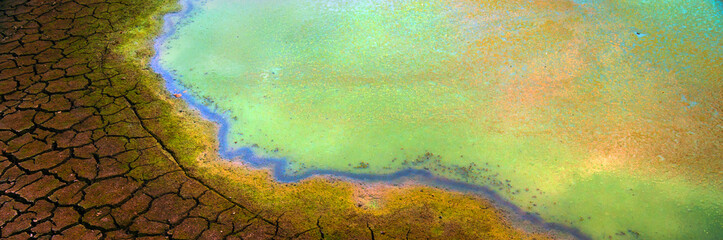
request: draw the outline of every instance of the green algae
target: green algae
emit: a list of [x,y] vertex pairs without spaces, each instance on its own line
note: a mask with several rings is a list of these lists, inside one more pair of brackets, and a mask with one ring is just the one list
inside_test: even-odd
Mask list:
[[[594,237],[653,238],[714,238],[720,235],[720,182],[702,177],[711,183],[693,184],[701,170],[714,179],[720,174],[720,118],[717,114],[720,84],[715,73],[720,71],[720,50],[711,49],[718,41],[720,16],[710,2],[695,4],[666,1],[644,6],[634,2],[579,5],[567,1],[535,2],[513,1],[504,2],[444,1],[337,1],[315,2],[207,1],[181,26],[162,56],[164,67],[175,71],[179,81],[207,104],[230,116],[231,131],[229,140],[236,147],[254,146],[256,154],[289,159],[293,171],[302,172],[315,169],[384,174],[407,168],[428,169],[436,175],[493,188],[516,204],[547,219],[578,227]],[[693,25],[676,24],[683,20],[662,16],[655,11],[668,12],[690,10]],[[681,96],[698,100],[697,105],[680,101]],[[678,170],[678,165],[691,166],[691,171]],[[633,17],[644,12],[645,22]]]

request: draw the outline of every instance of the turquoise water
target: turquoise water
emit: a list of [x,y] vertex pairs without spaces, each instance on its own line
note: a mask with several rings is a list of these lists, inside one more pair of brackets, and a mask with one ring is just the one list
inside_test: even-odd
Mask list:
[[284,158],[290,162],[288,172],[299,174],[319,168],[352,173],[387,174],[410,168],[429,170],[433,175],[491,188],[507,200],[544,219],[578,228],[593,238],[715,239],[722,235],[721,140],[723,135],[720,118],[723,62],[721,15],[714,1],[461,1],[402,0],[390,1],[249,1],[209,0],[198,4],[163,45],[160,62],[195,99],[228,116],[230,127],[227,140],[234,148],[251,147],[258,156]]

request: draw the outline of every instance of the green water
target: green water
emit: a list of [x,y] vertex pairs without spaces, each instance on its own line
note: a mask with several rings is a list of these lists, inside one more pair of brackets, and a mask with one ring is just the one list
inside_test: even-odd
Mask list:
[[258,155],[289,159],[292,173],[302,173],[311,169],[328,169],[359,173],[391,173],[406,168],[426,169],[439,176],[489,187],[525,210],[540,214],[544,219],[577,227],[594,238],[649,239],[715,239],[723,236],[721,170],[723,127],[720,115],[723,67],[723,18],[714,1],[598,1],[584,4],[570,1],[471,1],[467,0],[317,1],[209,0],[199,4],[164,47],[161,57],[164,68],[174,71],[180,83],[208,105],[231,116],[229,140],[236,147],[252,147]]

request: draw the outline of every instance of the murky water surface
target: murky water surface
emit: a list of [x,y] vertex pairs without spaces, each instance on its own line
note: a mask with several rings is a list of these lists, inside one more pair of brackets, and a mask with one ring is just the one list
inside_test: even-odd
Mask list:
[[714,239],[723,237],[723,192],[722,175],[723,104],[723,8],[716,0],[596,1],[528,0],[211,0],[195,3],[195,8],[177,27],[175,34],[163,46],[161,62],[194,97],[229,117],[231,127],[228,142],[237,148],[252,147],[257,155],[284,158],[291,162],[289,172],[300,174],[311,169],[327,169],[357,173],[385,174],[409,168],[426,169],[436,175],[494,189],[511,202],[550,221],[576,227],[596,239]]

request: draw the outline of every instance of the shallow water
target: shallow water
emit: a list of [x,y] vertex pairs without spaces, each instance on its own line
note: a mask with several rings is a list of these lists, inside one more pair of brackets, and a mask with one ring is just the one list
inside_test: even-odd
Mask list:
[[548,220],[578,228],[593,238],[694,239],[716,239],[723,235],[721,160],[723,68],[723,9],[713,1],[538,1],[402,0],[330,1],[209,0],[199,3],[176,27],[176,33],[163,44],[160,63],[197,99],[228,116],[230,127],[227,141],[236,148],[251,147],[257,155],[284,158],[290,162],[288,172],[303,173],[317,168],[356,173],[386,174],[409,168],[424,169],[442,177],[491,188],[511,202]]

